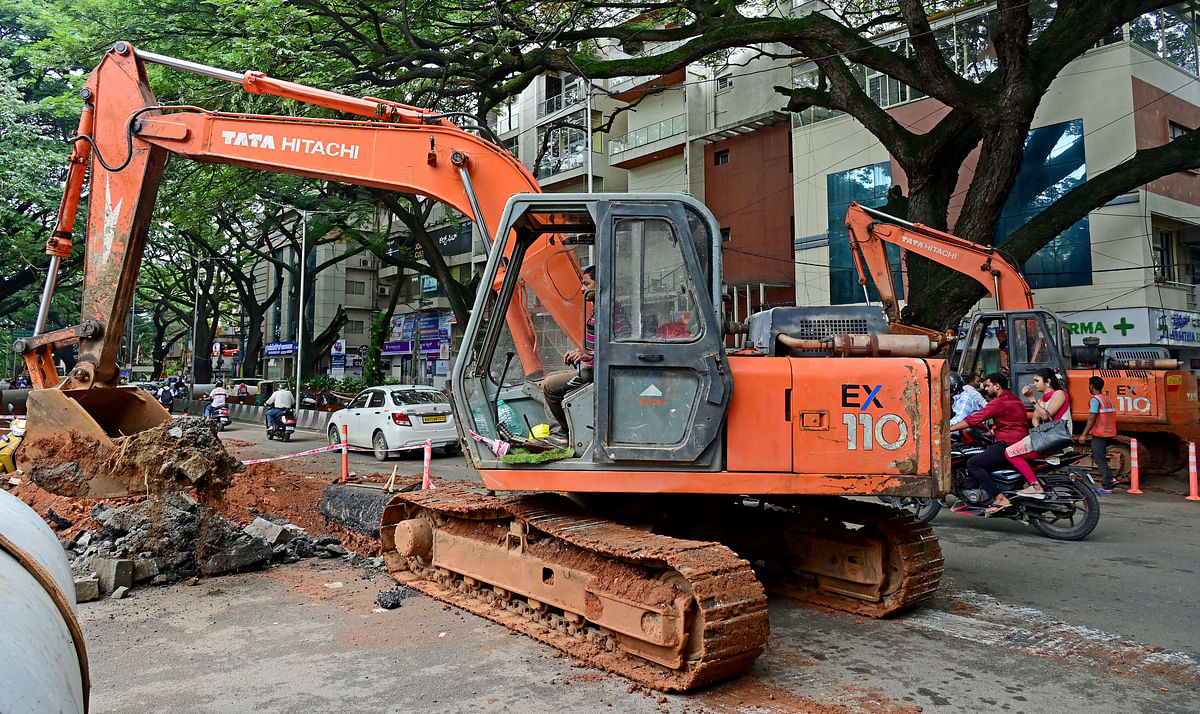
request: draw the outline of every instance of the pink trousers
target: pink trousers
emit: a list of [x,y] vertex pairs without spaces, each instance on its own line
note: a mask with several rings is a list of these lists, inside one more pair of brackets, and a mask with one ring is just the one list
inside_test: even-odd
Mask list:
[[1027,436],[1020,441],[1006,448],[1005,455],[1012,466],[1022,474],[1029,484],[1036,484],[1037,480],[1028,460],[1041,458],[1039,453],[1032,451],[1030,436]]

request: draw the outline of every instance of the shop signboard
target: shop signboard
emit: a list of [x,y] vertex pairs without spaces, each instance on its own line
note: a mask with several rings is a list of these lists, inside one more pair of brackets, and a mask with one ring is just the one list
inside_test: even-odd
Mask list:
[[412,354],[413,350],[413,340],[400,340],[385,342],[381,355],[405,355]]
[[471,223],[460,226],[449,226],[429,232],[429,237],[436,244],[443,255],[450,256],[470,252],[472,228]]
[[420,340],[420,351],[425,354],[434,353],[440,353],[441,350],[439,338],[424,338]]
[[282,342],[273,342],[265,344],[265,354],[268,356],[281,356],[295,354],[297,343],[294,341],[284,341]]

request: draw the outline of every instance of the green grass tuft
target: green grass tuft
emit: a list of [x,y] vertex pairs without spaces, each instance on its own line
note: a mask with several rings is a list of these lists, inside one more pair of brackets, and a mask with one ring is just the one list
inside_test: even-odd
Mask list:
[[532,464],[545,463],[574,457],[574,449],[569,446],[562,446],[545,451],[535,452],[519,447],[517,447],[501,458],[504,464]]

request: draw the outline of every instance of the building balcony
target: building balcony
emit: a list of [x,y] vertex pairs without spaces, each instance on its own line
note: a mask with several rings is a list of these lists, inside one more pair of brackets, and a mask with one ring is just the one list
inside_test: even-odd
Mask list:
[[703,141],[711,143],[720,141],[751,133],[758,130],[780,123],[789,121],[789,114],[782,111],[773,110],[741,119],[736,122],[716,128],[696,138]]
[[612,97],[622,102],[632,102],[653,91],[666,87],[682,84],[686,79],[686,70],[682,68],[666,75],[621,77],[609,80],[609,92]]
[[581,146],[579,151],[560,156],[543,158],[537,168],[536,176],[539,180],[553,177],[573,171],[584,169],[586,164],[586,156]]
[[562,93],[538,103],[536,115],[538,119],[551,115],[584,101],[585,94],[583,85],[577,83],[565,87]]
[[687,137],[687,114],[680,114],[609,139],[609,162],[611,166],[628,169],[673,155],[681,153]]

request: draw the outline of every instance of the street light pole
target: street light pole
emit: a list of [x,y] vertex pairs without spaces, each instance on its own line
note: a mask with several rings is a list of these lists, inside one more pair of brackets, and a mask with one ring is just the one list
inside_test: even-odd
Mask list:
[[190,372],[191,378],[185,398],[191,399],[193,395],[192,392],[196,382],[196,345],[198,326],[199,300],[199,277],[200,265],[204,259],[197,259],[196,271],[194,278],[195,291],[193,324],[191,344],[190,365]]
[[302,371],[302,353],[303,331],[305,314],[304,309],[304,298],[307,257],[306,246],[306,228],[308,211],[300,210],[301,223],[300,269],[299,300],[297,330],[296,361],[296,383],[295,404],[296,408],[300,409],[300,398]]

